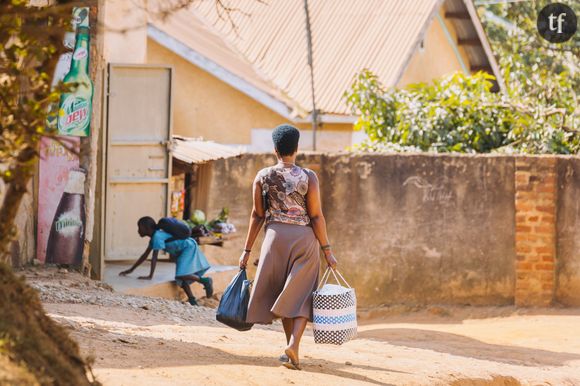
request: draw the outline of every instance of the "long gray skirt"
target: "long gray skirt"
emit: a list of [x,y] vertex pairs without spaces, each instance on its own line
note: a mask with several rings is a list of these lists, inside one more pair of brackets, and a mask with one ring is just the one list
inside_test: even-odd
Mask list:
[[320,264],[318,242],[311,227],[298,225],[279,223],[270,223],[267,227],[264,241],[262,245],[260,259],[249,303],[246,320],[253,323],[266,324],[272,323],[273,319],[303,317],[312,321],[312,293],[317,289]]

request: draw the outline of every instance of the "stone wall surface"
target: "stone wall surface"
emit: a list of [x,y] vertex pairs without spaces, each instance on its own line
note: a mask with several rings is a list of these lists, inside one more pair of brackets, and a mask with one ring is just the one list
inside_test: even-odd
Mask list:
[[558,178],[557,219],[557,250],[556,301],[566,305],[580,306],[580,158],[559,158],[557,170]]
[[322,170],[324,206],[329,222],[329,231],[337,252],[343,263],[343,269],[355,284],[364,284],[359,292],[360,304],[378,304],[386,302],[431,303],[504,304],[513,301],[513,246],[513,161],[508,158],[432,156],[418,155],[394,155],[327,158]]
[[[368,306],[389,303],[509,304],[514,302],[515,286],[515,162],[513,157],[501,156],[385,155],[364,155],[342,154],[331,155],[310,154],[299,156],[298,164],[315,170],[319,174],[324,213],[327,220],[330,239],[344,275],[357,290],[359,305]],[[236,264],[243,246],[251,205],[251,185],[257,170],[274,163],[274,156],[254,154],[215,162],[212,169],[208,214],[213,217],[223,205],[229,207],[231,218],[238,228],[238,236],[222,249],[211,247],[205,249],[210,260],[222,264]],[[253,249],[253,258],[259,255],[260,238]]]

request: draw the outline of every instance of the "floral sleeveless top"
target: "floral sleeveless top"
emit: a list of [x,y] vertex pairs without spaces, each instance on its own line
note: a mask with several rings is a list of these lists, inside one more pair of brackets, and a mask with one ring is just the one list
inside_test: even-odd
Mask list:
[[262,187],[262,194],[265,211],[266,224],[276,222],[306,226],[310,224],[310,219],[307,212],[306,205],[306,196],[308,189],[308,175],[305,169],[295,166],[287,168],[276,165],[261,170],[257,175]]

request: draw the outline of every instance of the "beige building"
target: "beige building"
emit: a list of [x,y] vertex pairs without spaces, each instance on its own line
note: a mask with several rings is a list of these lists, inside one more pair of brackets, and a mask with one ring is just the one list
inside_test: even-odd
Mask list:
[[[311,117],[312,101],[310,70],[308,66],[304,7],[302,0],[274,0],[264,3],[253,0],[240,0],[230,18],[218,12],[214,2],[199,2],[196,6],[177,12],[162,20],[150,13],[146,26],[135,29],[127,36],[115,36],[108,41],[109,61],[172,65],[174,70],[173,126],[175,134],[190,137],[201,137],[227,144],[243,145],[254,151],[270,151],[269,133],[272,127],[286,121],[304,129],[302,148],[312,147]],[[386,86],[402,87],[411,83],[424,82],[455,72],[471,73],[481,70],[494,74],[501,84],[498,68],[471,0],[384,0],[380,1],[354,0],[318,1],[309,2],[313,44],[314,90],[320,125],[317,135],[317,150],[339,150],[359,141],[365,136],[352,130],[355,118],[349,110],[343,97],[358,72],[366,68],[372,70]],[[131,10],[133,24],[146,20]],[[118,19],[120,14],[114,6],[108,11]]]

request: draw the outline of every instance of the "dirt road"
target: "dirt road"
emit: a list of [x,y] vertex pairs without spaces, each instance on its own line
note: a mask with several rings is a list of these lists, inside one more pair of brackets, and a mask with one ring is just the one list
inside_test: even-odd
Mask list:
[[[289,384],[314,385],[580,385],[580,310],[517,310],[513,308],[450,308],[434,307],[423,310],[405,310],[362,312],[362,322],[357,339],[341,347],[315,345],[310,332],[305,336],[301,354],[304,370],[300,372],[288,370],[278,365],[277,356],[282,352],[284,340],[280,325],[257,327],[247,332],[238,332],[215,322],[213,308],[195,307],[167,300],[119,295],[98,284],[71,274],[27,273],[28,281],[39,289],[47,312],[57,321],[68,327],[84,353],[94,359],[94,374],[106,385],[272,385]],[[207,301],[207,305],[215,305],[215,301]]]

